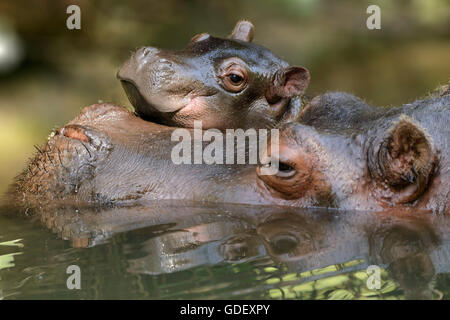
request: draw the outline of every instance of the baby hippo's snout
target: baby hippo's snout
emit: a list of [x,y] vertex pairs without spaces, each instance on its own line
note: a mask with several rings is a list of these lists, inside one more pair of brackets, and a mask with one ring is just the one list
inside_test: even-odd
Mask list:
[[189,80],[184,78],[185,73],[182,65],[174,58],[170,52],[151,47],[144,47],[139,49],[126,61],[117,74],[118,79],[121,80],[122,85],[130,101],[133,105],[137,114],[143,118],[148,118],[157,119],[166,113],[175,112],[188,103],[185,98],[187,93],[185,89]]

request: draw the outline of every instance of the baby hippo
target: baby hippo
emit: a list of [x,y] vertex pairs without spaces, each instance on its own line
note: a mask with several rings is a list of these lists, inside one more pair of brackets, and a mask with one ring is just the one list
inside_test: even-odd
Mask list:
[[177,52],[149,47],[140,48],[124,63],[117,74],[137,115],[146,120],[171,126],[193,128],[195,120],[201,120],[204,129],[215,128],[222,130],[229,128],[266,128],[273,127],[279,123],[294,119],[298,114],[301,102],[298,96],[303,94],[309,83],[310,77],[308,70],[302,67],[291,66],[264,47],[251,43],[255,29],[249,21],[239,21],[229,39],[217,38],[205,33],[199,34],[192,38],[185,49]]
[[376,210],[413,207],[441,213],[450,213],[450,95],[418,101],[388,110],[369,106],[359,99],[351,95],[342,93],[328,93],[314,99],[302,112],[298,123],[291,123],[283,126],[280,133],[279,152],[280,171],[275,175],[258,175],[266,198],[283,199],[281,203],[303,207],[308,206],[325,206],[345,209]]

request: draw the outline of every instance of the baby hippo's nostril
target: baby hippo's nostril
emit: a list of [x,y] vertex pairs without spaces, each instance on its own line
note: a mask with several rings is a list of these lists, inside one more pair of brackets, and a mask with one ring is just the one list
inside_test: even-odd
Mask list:
[[83,127],[78,125],[67,125],[64,127],[57,130],[58,134],[62,135],[68,138],[78,140],[85,142],[90,142],[91,139],[87,136]]

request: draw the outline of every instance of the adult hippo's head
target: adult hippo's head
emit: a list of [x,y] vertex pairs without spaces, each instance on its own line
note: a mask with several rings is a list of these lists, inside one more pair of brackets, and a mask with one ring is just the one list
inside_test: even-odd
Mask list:
[[239,21],[229,39],[217,38],[205,33],[194,36],[189,42],[186,48],[180,51],[172,51],[150,47],[140,48],[124,63],[117,74],[137,115],[144,119],[163,124],[180,127],[193,127],[194,120],[202,120],[203,128],[259,128],[272,127],[281,121],[295,118],[299,110],[300,100],[293,103],[292,99],[305,91],[309,83],[310,76],[308,70],[302,67],[291,66],[264,47],[251,43],[255,29],[249,21]]
[[[280,128],[279,155],[278,161],[280,170],[274,175],[261,175],[261,166],[257,168],[259,185],[265,198],[279,199],[278,203],[303,207],[312,206],[322,206],[353,210],[382,210],[390,208],[419,208],[447,213],[450,205],[450,186],[449,182],[450,166],[448,138],[450,134],[447,123],[450,119],[450,96],[420,101],[389,110],[382,110],[367,106],[358,109],[350,99],[331,106],[337,108],[336,119],[324,110],[331,101],[342,98],[336,94],[328,94],[322,101],[308,107],[303,114],[304,123],[293,123],[286,124]],[[350,118],[339,120],[347,112],[351,112],[355,119]],[[318,121],[323,123],[315,127],[305,123]],[[359,118],[358,124],[351,122]]]

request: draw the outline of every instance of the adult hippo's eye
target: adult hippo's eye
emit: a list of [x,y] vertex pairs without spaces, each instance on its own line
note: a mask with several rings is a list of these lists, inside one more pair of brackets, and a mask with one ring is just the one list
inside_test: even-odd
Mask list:
[[[278,161],[278,169],[275,175],[276,176],[280,178],[289,178],[295,175],[296,173],[295,165],[285,162]],[[275,164],[273,162],[269,162],[265,164],[264,163],[263,167],[272,168],[276,168]]]
[[288,164],[286,163],[281,163],[280,161],[279,166],[279,170],[285,172],[289,172],[293,170],[294,170],[294,168]]
[[232,83],[236,84],[236,85],[240,84],[243,80],[244,79],[240,76],[236,74],[230,74],[229,77]]
[[280,177],[284,178],[288,178],[294,175],[295,175],[296,171],[294,167],[288,163],[283,162],[279,162],[278,171],[277,175]]
[[278,155],[271,155],[272,148],[269,149],[270,153],[261,160],[261,165],[256,168],[256,172],[258,179],[258,183],[262,190],[267,190],[274,196],[278,198],[289,199],[298,199],[304,195],[311,187],[312,175],[312,168],[313,164],[309,155],[304,153],[302,148],[298,145],[286,138],[282,138],[279,142],[279,146]]

